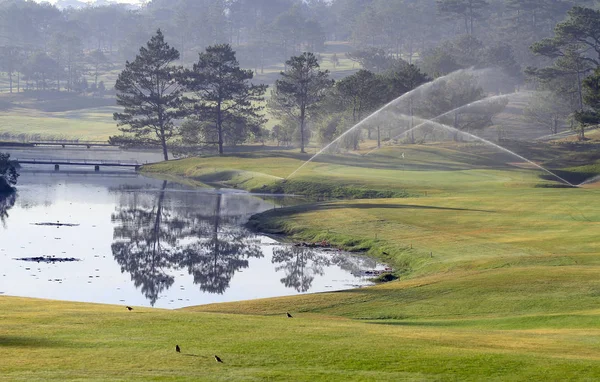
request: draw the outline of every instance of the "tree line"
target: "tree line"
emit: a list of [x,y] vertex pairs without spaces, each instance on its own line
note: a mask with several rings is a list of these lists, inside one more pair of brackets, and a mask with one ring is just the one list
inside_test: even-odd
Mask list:
[[[505,75],[494,92],[506,94],[523,85],[539,91],[526,110],[527,117],[554,133],[566,125],[577,130],[584,140],[586,127],[595,125],[594,72],[597,68],[598,5],[594,1],[576,0],[400,0],[396,1],[370,0],[295,1],[291,0],[183,0],[177,1],[153,0],[137,10],[120,5],[60,10],[50,5],[18,0],[0,1],[0,65],[7,74],[12,89],[14,75],[18,92],[22,73],[28,88],[79,90],[87,87],[97,91],[104,90],[99,80],[105,71],[121,67],[126,59],[136,62],[136,48],[146,42],[159,25],[163,39],[174,42],[163,89],[158,93],[172,96],[171,103],[143,128],[133,114],[127,121],[127,98],[119,101],[125,109],[118,119],[131,137],[114,138],[126,143],[132,137],[149,144],[159,144],[166,150],[167,142],[177,141],[179,149],[201,143],[218,145],[221,153],[224,146],[239,144],[249,139],[260,141],[271,139],[282,145],[298,142],[303,152],[307,141],[329,142],[376,108],[426,82],[463,68],[495,67]],[[326,41],[348,41],[348,53],[329,53],[327,58],[335,69],[343,55],[358,65],[347,77],[334,83],[330,72],[321,69],[326,61],[320,53],[327,50]],[[203,88],[211,76],[211,63],[226,58],[233,71],[229,74],[241,88],[227,96],[220,90]],[[265,80],[273,85],[268,95],[265,86],[254,85],[264,66],[284,63],[283,75]],[[268,109],[279,122],[267,132],[264,127],[264,114],[260,108],[262,98],[268,98]],[[367,138],[381,137],[382,125],[366,128]],[[356,149],[362,136],[351,136],[345,144]],[[470,129],[490,125],[486,116],[479,125],[465,124]],[[198,61],[192,58],[199,50],[204,52]],[[127,86],[124,76],[119,86]],[[482,98],[474,91],[471,98]],[[464,120],[479,120],[475,115]],[[433,109],[443,110],[430,102]]]
[[[326,41],[349,41],[352,49],[378,48],[412,63],[447,41],[466,34],[487,46],[510,50],[521,67],[536,66],[540,61],[528,48],[534,42],[552,35],[552,27],[562,20],[573,6],[597,7],[594,0],[363,0],[151,0],[138,9],[118,4],[61,9],[50,4],[24,0],[1,0],[0,5],[0,70],[6,72],[12,85],[13,75],[18,91],[23,76],[26,88],[52,88],[79,91],[88,87],[98,87],[98,75],[134,58],[138,47],[146,42],[159,27],[180,53],[180,62],[190,64],[195,60],[195,53],[215,44],[228,44],[235,48],[242,66],[262,73],[267,65],[285,62],[289,57],[307,51],[322,53],[327,50]],[[338,52],[331,59],[334,66]]]
[[[176,142],[192,146],[211,144],[218,146],[219,154],[223,154],[225,144],[245,140],[250,135],[257,137],[271,133],[279,141],[298,141],[302,153],[311,137],[309,122],[314,126],[318,122],[322,141],[339,136],[350,123],[356,123],[375,107],[411,90],[430,79],[415,66],[397,58],[394,67],[378,75],[363,69],[337,83],[330,78],[328,70],[321,70],[316,56],[308,51],[286,61],[287,66],[273,86],[267,105],[270,112],[283,122],[270,132],[265,131],[263,125],[265,121],[262,104],[268,86],[252,84],[253,71],[241,69],[231,45],[225,44],[211,46],[199,55],[198,61],[189,69],[175,64],[179,57],[179,52],[167,43],[159,29],[133,61],[127,62],[116,83],[117,104],[123,107],[123,112],[115,113],[114,117],[124,135],[111,137],[111,142],[122,144],[147,144],[161,146],[167,161],[169,143]],[[351,110],[351,119],[346,119],[346,110]]]

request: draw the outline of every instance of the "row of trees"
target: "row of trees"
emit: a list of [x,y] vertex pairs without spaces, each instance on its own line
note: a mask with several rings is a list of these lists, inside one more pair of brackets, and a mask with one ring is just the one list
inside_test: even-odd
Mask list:
[[[268,86],[252,84],[253,71],[240,69],[232,48],[227,44],[208,47],[191,69],[174,66],[180,53],[165,42],[160,29],[134,61],[127,63],[116,84],[118,104],[124,107],[124,112],[113,115],[126,135],[112,138],[112,142],[126,142],[154,144],[163,147],[164,160],[168,159],[168,145],[177,135],[186,145],[216,144],[221,155],[224,151],[224,144],[237,138],[264,134],[261,102]],[[283,123],[273,129],[274,138],[281,142],[288,142],[297,137],[302,153],[310,137],[310,124],[318,128],[321,142],[331,141],[378,107],[430,80],[416,66],[395,58],[392,67],[379,75],[363,69],[336,83],[329,76],[329,71],[321,70],[315,54],[305,53],[287,60],[287,70],[282,72],[271,92],[267,107]],[[352,147],[358,148],[360,136],[356,135]],[[371,138],[372,129],[368,128],[368,137]]]
[[[267,65],[284,62],[289,57],[305,51],[324,52],[326,41],[351,41],[354,48],[379,48],[411,63],[445,41],[466,34],[480,41],[487,47],[501,46],[510,48],[521,67],[539,65],[539,61],[528,47],[535,42],[551,35],[553,26],[565,18],[566,12],[575,5],[592,7],[597,6],[593,0],[346,0],[313,0],[300,2],[295,0],[153,0],[136,9],[125,5],[93,6],[60,10],[51,4],[22,0],[3,0],[0,5],[0,61],[6,61],[0,70],[40,78],[51,77],[53,82],[64,81],[67,87],[73,87],[84,67],[101,67],[103,59],[115,65],[135,56],[137,47],[146,42],[158,27],[179,51],[181,61],[191,63],[195,53],[211,45],[228,43],[235,48],[242,66],[260,71]],[[50,74],[30,69],[41,65],[23,66],[25,61],[33,61],[38,54],[44,54],[53,60],[50,66],[59,67]]]
[[241,69],[231,46],[225,44],[208,47],[205,52],[199,54],[199,60],[191,69],[175,66],[174,62],[179,59],[179,52],[165,42],[162,32],[158,30],[145,47],[141,48],[138,56],[131,62],[127,62],[125,68],[118,77],[115,87],[117,91],[117,104],[124,107],[123,112],[113,114],[125,136],[111,138],[113,142],[129,142],[158,145],[162,147],[165,160],[168,160],[168,141],[181,134],[176,122],[184,118],[188,118],[187,135],[212,139],[206,143],[218,144],[219,154],[223,153],[226,132],[240,126],[240,134],[246,134],[260,128],[263,122],[258,104],[268,88],[264,85],[254,85],[250,81],[253,77],[253,71]]
[[532,119],[545,123],[555,134],[559,124],[566,120],[570,120],[572,127],[578,130],[580,139],[584,139],[586,128],[600,123],[600,92],[598,86],[600,75],[600,41],[597,37],[600,33],[600,11],[589,8],[575,7],[568,12],[569,17],[564,22],[558,23],[554,29],[554,36],[540,40],[531,46],[531,50],[536,54],[547,59],[547,65],[540,67],[530,67],[526,69],[526,73],[542,92],[541,96],[534,100],[527,112]]

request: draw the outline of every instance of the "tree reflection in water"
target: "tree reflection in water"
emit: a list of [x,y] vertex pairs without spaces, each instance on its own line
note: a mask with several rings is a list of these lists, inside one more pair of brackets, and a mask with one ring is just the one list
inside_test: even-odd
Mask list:
[[228,287],[235,272],[249,267],[248,258],[259,258],[263,256],[261,249],[257,244],[250,241],[255,236],[241,226],[235,224],[237,220],[221,216],[222,194],[217,194],[215,202],[214,214],[208,217],[199,215],[191,218],[193,229],[187,234],[191,242],[183,247],[179,266],[185,266],[189,273],[193,275],[195,284],[199,284],[202,291],[213,293],[223,294]]
[[286,287],[295,289],[297,291],[303,293],[309,291],[316,276],[324,276],[324,268],[335,265],[348,272],[355,275],[361,275],[364,269],[375,269],[377,266],[377,262],[370,258],[359,256],[354,256],[338,251],[332,252],[325,254],[307,247],[291,246],[273,248],[272,264],[276,264],[276,271],[284,271],[286,276],[280,280]]
[[240,212],[252,210],[249,198],[240,198],[241,205],[233,203],[231,212],[224,208],[223,195],[208,193],[182,193],[166,192],[167,182],[164,182],[158,193],[139,192],[125,193],[121,205],[111,218],[116,224],[112,247],[113,255],[121,267],[122,272],[129,272],[135,284],[154,305],[161,293],[172,286],[175,278],[166,271],[185,269],[194,277],[194,283],[199,285],[202,291],[211,293],[222,294],[229,288],[231,279],[236,272],[249,266],[248,259],[262,257],[262,252],[258,244],[251,240],[255,237],[240,225],[240,221],[243,217]]
[[6,229],[6,220],[9,216],[7,211],[14,206],[16,199],[16,193],[12,193],[4,194],[0,194],[0,221]]
[[294,246],[287,246],[285,247],[274,248],[272,260],[272,264],[280,264],[275,267],[276,271],[285,271],[286,276],[280,280],[286,287],[293,288],[299,292],[307,292],[311,287],[315,277],[324,275],[324,268],[331,265],[331,261],[328,256],[318,253],[310,248]]

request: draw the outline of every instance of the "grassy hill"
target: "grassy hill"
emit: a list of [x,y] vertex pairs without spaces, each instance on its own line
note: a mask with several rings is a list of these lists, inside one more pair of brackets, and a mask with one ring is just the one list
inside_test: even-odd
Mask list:
[[118,128],[112,118],[112,113],[118,110],[112,97],[99,97],[83,96],[65,92],[32,92],[34,93],[0,94],[0,108],[2,115],[0,129],[0,137],[15,139],[37,136],[37,139],[73,139],[97,141],[107,140],[110,135],[118,134]]
[[[405,191],[404,197],[318,202],[269,212],[255,216],[252,223],[261,229],[283,232],[303,240],[326,240],[349,249],[361,249],[393,266],[400,280],[373,287],[345,291],[193,307],[176,311],[136,308],[131,312],[121,307],[0,297],[0,376],[11,379],[135,379],[258,380],[379,380],[591,380],[600,375],[600,278],[600,244],[596,238],[600,224],[599,189],[592,185],[581,188],[555,188],[560,183],[483,146],[464,143],[386,148],[372,156],[338,155],[319,158],[285,182],[291,184],[318,184],[353,189]],[[246,188],[278,185],[307,158],[292,152],[271,152],[173,161],[145,168],[157,175],[184,176],[195,182],[216,182]],[[216,353],[226,362],[220,365],[211,358]],[[181,346],[184,354],[174,352],[175,343]]]

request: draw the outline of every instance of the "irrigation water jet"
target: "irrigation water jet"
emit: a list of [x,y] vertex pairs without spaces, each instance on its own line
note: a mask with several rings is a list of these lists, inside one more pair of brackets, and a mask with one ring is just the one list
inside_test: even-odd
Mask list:
[[599,176],[595,176],[583,182],[576,186],[579,187],[584,186],[586,185],[595,183],[600,182],[600,174]]
[[[394,140],[403,136],[424,126],[431,125],[445,129],[454,133],[466,135],[473,139],[478,140],[484,143],[492,146],[518,158],[549,174],[567,185],[574,187],[578,187],[584,184],[589,184],[585,182],[580,185],[575,185],[540,165],[502,146],[470,133],[463,131],[451,126],[434,121],[467,108],[475,106],[482,103],[495,101],[496,100],[509,97],[518,93],[510,93],[512,94],[489,97],[481,100],[475,101],[444,113],[430,120],[423,119],[417,117],[417,119],[425,121],[410,129],[405,131],[393,138]],[[378,147],[365,154],[366,156],[380,148]],[[404,115],[400,115],[404,118],[415,118]]]
[[[476,106],[483,103],[490,102],[501,99],[506,98],[518,94],[517,92],[504,95],[494,96],[485,98],[481,100],[475,101],[465,105],[459,107],[444,113],[431,119],[426,119],[418,117],[410,117],[425,121],[407,130],[392,138],[393,141],[424,126],[431,122],[435,122],[440,119],[463,110],[470,107]],[[364,155],[367,156],[373,152],[381,148],[377,147]],[[407,115],[401,115],[404,117]]]
[[455,133],[465,135],[472,139],[477,140],[489,145],[516,157],[528,163],[552,176],[567,185],[574,188],[579,187],[571,183],[558,175],[538,164],[510,150],[492,142],[480,137],[464,131],[458,129],[448,125],[443,124],[433,121],[429,121],[422,124],[421,125],[429,124],[446,130]]
[[289,179],[310,163],[320,155],[349,134],[362,126],[376,115],[390,107],[391,107],[413,96],[418,94],[447,79],[466,73],[474,75],[478,75],[486,73],[488,69],[477,70],[469,69],[462,69],[424,84],[404,94],[388,103],[359,122],[334,140],[326,146],[305,162],[289,175],[285,179]]
[[[465,109],[504,98],[508,98],[518,93],[511,93],[511,94],[488,97],[484,99],[472,102],[444,113],[430,120],[417,117],[413,115],[409,116],[401,113],[394,113],[398,116],[408,119],[416,119],[425,121],[407,130],[392,139],[395,139],[414,131],[424,126],[431,125],[442,128],[455,134],[461,134],[482,142],[503,151],[524,161],[543,171],[567,185],[571,187],[578,187],[558,175],[538,164],[508,149],[478,136],[435,121],[442,118]],[[477,73],[470,69],[468,70],[460,70],[439,78],[423,85],[395,99],[370,115],[345,132],[318,152],[289,175],[286,179],[289,179],[320,155],[353,131],[359,128],[367,122],[387,109],[417,94],[426,90],[440,82],[457,75],[467,72]],[[365,156],[379,149],[379,147],[365,154]],[[485,73],[485,70],[480,71]]]

